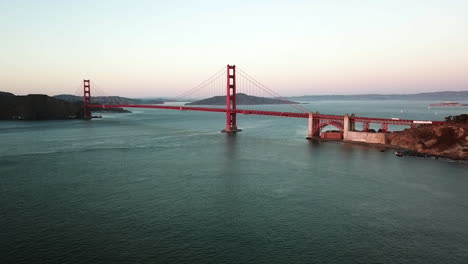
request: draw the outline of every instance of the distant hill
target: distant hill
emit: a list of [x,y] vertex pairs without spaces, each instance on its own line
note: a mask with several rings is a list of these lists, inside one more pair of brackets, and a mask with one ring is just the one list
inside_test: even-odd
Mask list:
[[0,92],[0,120],[42,120],[65,119],[78,119],[83,118],[83,105],[80,103],[74,103],[61,100],[46,95],[36,94],[32,94],[25,96],[17,96],[7,93]]
[[146,101],[144,102],[151,100],[155,101],[170,102],[178,102],[178,100],[176,100],[168,98],[160,97],[144,97],[142,98],[137,98],[144,101]]
[[442,92],[434,92],[411,94],[367,94],[345,95],[308,95],[304,96],[288,97],[288,99],[300,101],[364,101],[395,100],[418,101],[464,101],[468,100],[468,91],[446,91]]
[[[115,96],[100,96],[94,97],[93,95],[92,99],[92,103],[99,104],[163,104],[164,102],[163,100],[157,99],[138,99],[130,98]],[[82,102],[84,97],[67,94],[62,94],[60,95],[53,96],[54,98],[70,102]]]
[[[252,96],[242,93],[238,93],[236,98],[237,102],[237,105],[253,105],[276,104],[299,104],[296,102],[286,100],[269,98]],[[187,105],[226,105],[226,96],[215,96],[213,97],[184,104]]]
[[14,94],[6,92],[1,92],[0,90],[0,96],[16,96]]
[[[11,93],[3,92],[0,91],[0,120],[44,120],[67,119],[82,119],[84,114],[83,103],[81,100],[72,100],[73,98],[69,96],[69,100],[65,100],[41,94],[31,94],[24,96],[17,96]],[[129,113],[129,111],[121,108],[112,108],[110,109],[90,109],[94,112],[104,112]]]

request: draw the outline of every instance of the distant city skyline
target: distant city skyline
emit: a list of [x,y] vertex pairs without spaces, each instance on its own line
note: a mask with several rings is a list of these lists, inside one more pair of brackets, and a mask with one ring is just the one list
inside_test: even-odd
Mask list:
[[60,1],[56,0],[30,1],[0,1],[0,27],[2,31],[0,62],[1,91],[11,92],[16,94],[43,93],[51,95],[73,93],[84,78],[96,81],[108,94],[131,97],[167,97],[176,96],[204,80],[225,64],[238,65],[262,82],[284,96],[343,94],[386,94],[468,90],[468,1],[458,0],[408,0],[290,1],[138,1]]

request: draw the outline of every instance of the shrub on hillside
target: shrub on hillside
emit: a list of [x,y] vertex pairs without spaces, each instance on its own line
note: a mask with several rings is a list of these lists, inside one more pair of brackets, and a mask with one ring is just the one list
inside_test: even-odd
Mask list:
[[445,118],[446,122],[451,123],[468,123],[468,114],[460,114],[462,115],[454,116],[449,116]]

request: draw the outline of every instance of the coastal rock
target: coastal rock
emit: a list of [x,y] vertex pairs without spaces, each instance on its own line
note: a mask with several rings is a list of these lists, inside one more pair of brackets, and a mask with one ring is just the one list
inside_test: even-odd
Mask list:
[[436,156],[446,157],[454,159],[468,159],[468,124],[464,123],[456,124],[449,123],[442,125],[425,125],[420,127],[407,129],[400,132],[391,133],[387,135],[387,143],[394,146],[418,152],[418,153]]

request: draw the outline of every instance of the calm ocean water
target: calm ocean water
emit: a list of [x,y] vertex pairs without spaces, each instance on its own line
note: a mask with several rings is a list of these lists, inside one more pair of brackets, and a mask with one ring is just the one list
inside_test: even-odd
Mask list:
[[[0,263],[468,263],[468,167],[466,163],[410,157],[396,158],[391,151],[381,152],[375,148],[339,143],[314,143],[306,141],[307,120],[239,115],[238,122],[243,131],[235,136],[218,133],[224,126],[224,115],[217,113],[133,109],[131,114],[104,114],[104,118],[89,121],[0,122]],[[366,116],[441,120],[448,115],[467,113],[467,108],[427,108],[428,102],[315,102],[305,107],[331,114],[355,113]]]

